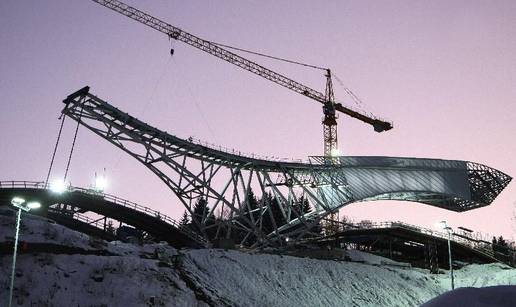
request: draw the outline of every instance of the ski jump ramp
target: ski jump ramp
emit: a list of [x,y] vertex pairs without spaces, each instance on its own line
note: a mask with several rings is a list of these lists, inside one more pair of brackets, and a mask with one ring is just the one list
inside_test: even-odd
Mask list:
[[[85,87],[65,98],[62,113],[133,157],[160,178],[174,193],[206,237],[215,238],[236,238],[243,245],[267,245],[281,243],[285,238],[294,239],[305,237],[310,234],[310,229],[327,215],[350,203],[377,200],[412,201],[458,212],[465,211],[489,205],[509,183],[512,178],[502,172],[481,164],[465,161],[395,157],[354,157],[344,156],[332,157],[312,156],[306,161],[287,161],[243,153],[188,139],[183,139],[151,126],[90,93],[89,87]],[[200,216],[194,215],[193,208],[201,199],[207,203],[207,208]],[[310,209],[301,204],[310,203]]]

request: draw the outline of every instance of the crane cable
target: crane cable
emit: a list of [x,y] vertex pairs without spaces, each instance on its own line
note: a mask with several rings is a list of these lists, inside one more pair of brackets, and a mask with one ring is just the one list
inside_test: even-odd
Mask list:
[[307,67],[326,71],[328,69],[318,66],[309,64],[277,57],[256,52],[244,49],[223,44],[210,41],[211,44],[217,45],[217,46],[235,50],[268,58],[289,63],[303,66]]
[[81,110],[78,118],[73,140],[70,152],[68,159],[64,177],[63,181],[66,182],[66,180],[68,173],[71,161],[72,156],[74,149],[78,133],[79,126],[80,124],[83,111],[83,107],[81,107]]
[[354,102],[362,111],[367,112],[364,110],[365,104],[361,99],[356,95],[348,88],[344,85],[343,81],[335,74],[332,71],[332,75],[342,87],[348,96],[350,96]]
[[[300,62],[282,58],[252,51],[244,49],[223,44],[211,41],[209,42],[213,44],[222,47],[248,53],[251,54],[276,60],[307,67],[320,70],[326,71],[329,69],[318,66],[314,65]],[[342,87],[348,96],[350,96],[355,104],[356,104],[358,108],[365,112],[365,103],[355,94],[347,87],[345,86],[343,82],[335,73],[331,72],[331,76],[335,77],[335,78]]]
[[49,168],[47,174],[45,182],[45,188],[48,184],[48,182],[50,177],[54,162],[61,136],[62,132],[62,131],[66,117],[63,113],[61,116],[62,118],[58,134],[51,160]]

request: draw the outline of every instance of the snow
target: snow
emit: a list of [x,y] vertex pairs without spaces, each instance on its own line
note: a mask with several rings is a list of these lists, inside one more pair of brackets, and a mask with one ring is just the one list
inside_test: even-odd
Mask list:
[[[290,256],[217,249],[177,250],[164,243],[140,245],[118,242],[107,242],[92,238],[41,218],[24,214],[20,239],[29,244],[41,243],[76,247],[76,251],[71,254],[60,253],[58,249],[35,253],[21,253],[17,260],[14,303],[24,306],[269,306],[418,306],[446,292],[451,287],[448,274],[432,275],[426,270],[416,268],[381,257],[354,250],[345,251],[351,261],[314,259]],[[499,285],[516,285],[516,270],[501,264],[470,265],[454,272],[456,287],[483,287]],[[8,298],[12,256],[0,254],[0,306],[6,305]],[[14,216],[0,210],[0,243],[11,242],[14,235]],[[105,253],[91,254],[92,250]]]
[[[87,250],[94,250],[90,243],[91,239],[88,235],[73,231],[61,225],[56,224],[44,218],[22,212],[22,216],[20,226],[20,241],[36,243],[50,243]],[[15,233],[16,211],[9,208],[0,208],[0,241],[14,241]]]
[[422,307],[433,307],[456,306],[492,307],[514,307],[516,304],[516,286],[491,286],[493,287],[479,288],[474,288],[470,287],[460,288],[446,293],[422,305]]
[[[477,264],[473,264],[466,266],[459,270],[454,271],[454,282],[457,287],[483,287],[499,285],[516,285],[516,269],[501,263],[493,263],[491,264],[487,264],[481,265]],[[447,278],[441,281],[445,286],[449,286],[451,281]]]
[[[251,255],[235,251],[211,250],[193,250],[188,253],[184,263],[185,268],[206,291],[240,306],[403,306],[410,306],[420,304],[442,292],[438,284],[432,281],[431,277],[422,271],[408,270],[400,268],[372,266],[367,264],[339,261],[318,260],[288,256],[268,255]],[[396,297],[391,293],[397,293]]]
[[381,265],[402,266],[407,267],[411,265],[404,263],[398,262],[384,257],[378,256],[372,254],[357,250],[349,250],[345,252],[351,261],[361,262],[373,265]]
[[[179,277],[173,268],[158,267],[156,260],[142,259],[135,257],[113,257],[86,255],[62,255],[41,254],[37,255],[19,255],[16,281],[16,297],[14,301],[23,306],[147,306],[152,300],[168,305],[193,306],[197,305],[203,306],[202,302],[198,304],[194,294]],[[2,257],[0,275],[7,277],[10,272],[10,257]],[[0,284],[2,291],[0,302],[6,303],[8,291],[8,278],[1,278]]]

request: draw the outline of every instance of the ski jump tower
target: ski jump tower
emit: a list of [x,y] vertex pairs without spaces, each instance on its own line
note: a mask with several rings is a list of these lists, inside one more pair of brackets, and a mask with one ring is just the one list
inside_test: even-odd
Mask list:
[[[417,202],[454,211],[461,212],[489,205],[508,184],[512,178],[502,172],[480,164],[466,161],[387,157],[338,157],[312,156],[307,162],[279,161],[261,158],[254,155],[247,156],[179,138],[149,125],[126,113],[90,93],[88,86],[66,97],[62,113],[129,154],[158,176],[173,192],[192,216],[195,202],[202,200],[207,202],[207,208],[202,215],[192,220],[207,239],[234,238],[237,232],[239,244],[259,246],[280,244],[288,238],[294,240],[309,236],[311,229],[332,212],[350,203],[374,200],[400,200]],[[303,210],[300,203],[310,203],[311,210]]]

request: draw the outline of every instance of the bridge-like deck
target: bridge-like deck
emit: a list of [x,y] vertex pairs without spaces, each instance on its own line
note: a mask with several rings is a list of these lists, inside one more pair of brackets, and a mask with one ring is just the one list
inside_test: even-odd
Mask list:
[[[57,222],[74,229],[109,239],[110,234],[105,232],[99,222],[90,219],[81,213],[92,212],[105,217],[116,220],[146,232],[158,240],[167,242],[176,247],[203,247],[206,242],[203,238],[185,227],[181,227],[175,220],[154,210],[108,194],[99,193],[91,190],[75,187],[69,187],[63,194],[58,194],[51,191],[48,186],[41,182],[15,181],[0,181],[0,205],[10,205],[11,197],[18,196],[23,197],[28,200],[33,199],[42,203],[43,209],[35,210],[32,213],[49,217]],[[67,205],[78,209],[78,212],[70,213],[70,211],[62,212],[56,208],[56,205]]]
[[[342,224],[341,230],[334,235],[326,237],[318,241],[319,244],[331,244],[336,245],[340,243],[355,244],[358,248],[362,247],[390,258],[404,262],[410,262],[418,266],[432,269],[432,265],[444,268],[448,268],[448,234],[442,232],[400,222],[384,222],[382,223],[374,223]],[[492,243],[460,233],[453,233],[450,239],[453,259],[455,262],[461,261],[467,263],[482,263],[503,262],[514,265],[511,258],[506,255],[498,254],[494,252]]]

